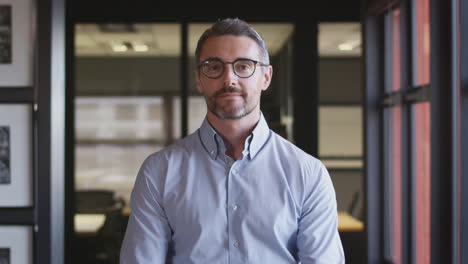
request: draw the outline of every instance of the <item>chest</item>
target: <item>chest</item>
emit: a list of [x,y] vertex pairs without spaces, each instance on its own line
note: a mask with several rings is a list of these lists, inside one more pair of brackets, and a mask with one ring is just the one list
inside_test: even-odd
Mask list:
[[207,229],[217,227],[221,229],[230,226],[244,227],[250,229],[260,229],[275,232],[276,228],[290,227],[292,232],[294,231],[300,211],[297,200],[299,191],[291,177],[299,177],[296,172],[277,163],[270,163],[266,160],[258,159],[254,163],[248,160],[238,161],[231,165],[221,160],[192,161],[193,166],[181,166],[177,168],[177,180],[166,186],[164,201],[164,207],[171,226],[175,232],[190,230],[202,234]]

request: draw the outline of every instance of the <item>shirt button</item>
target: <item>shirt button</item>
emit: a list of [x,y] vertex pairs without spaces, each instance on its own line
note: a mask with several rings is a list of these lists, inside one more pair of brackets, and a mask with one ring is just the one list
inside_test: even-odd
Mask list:
[[237,210],[238,209],[238,205],[233,205],[232,208],[233,210]]
[[236,170],[233,169],[232,172],[232,174],[235,174],[233,175],[237,174]]
[[240,247],[239,246],[239,242],[238,241],[234,241],[233,246],[236,248]]
[[215,151],[213,149],[210,153],[212,154],[210,155],[214,155],[215,153]]

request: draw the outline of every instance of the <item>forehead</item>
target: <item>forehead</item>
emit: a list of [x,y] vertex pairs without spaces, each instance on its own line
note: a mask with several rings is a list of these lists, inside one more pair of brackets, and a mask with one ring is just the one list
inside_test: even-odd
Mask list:
[[210,58],[216,57],[226,61],[230,61],[234,60],[238,58],[248,58],[256,60],[259,60],[260,50],[257,44],[254,40],[250,38],[245,36],[240,36],[227,35],[221,36],[211,37],[207,39],[203,45],[200,56],[200,61]]

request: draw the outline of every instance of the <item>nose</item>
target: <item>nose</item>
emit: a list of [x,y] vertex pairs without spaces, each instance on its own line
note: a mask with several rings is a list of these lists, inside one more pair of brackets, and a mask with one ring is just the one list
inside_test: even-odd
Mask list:
[[224,71],[222,76],[223,80],[225,86],[234,86],[236,85],[238,80],[238,76],[234,73],[233,66],[232,64],[226,64],[225,67]]

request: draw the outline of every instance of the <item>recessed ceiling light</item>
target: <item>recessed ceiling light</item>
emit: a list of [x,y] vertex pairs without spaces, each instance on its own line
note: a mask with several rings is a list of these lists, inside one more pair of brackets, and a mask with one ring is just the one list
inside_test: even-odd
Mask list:
[[343,44],[338,45],[338,49],[342,51],[349,51],[353,50],[353,46],[351,44],[347,43],[343,43]]
[[137,52],[147,52],[149,49],[148,45],[147,45],[143,43],[141,44],[135,44],[133,45],[133,49]]
[[338,45],[338,49],[341,51],[351,51],[357,47],[361,45],[361,41],[359,40],[352,40],[354,41],[349,41],[342,43]]
[[128,48],[124,43],[116,42],[111,44],[111,47],[114,52],[125,52],[129,49]]

